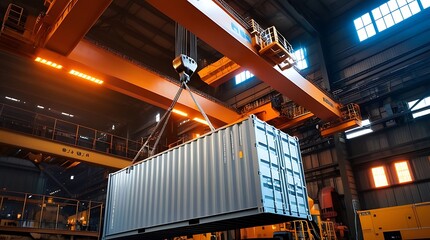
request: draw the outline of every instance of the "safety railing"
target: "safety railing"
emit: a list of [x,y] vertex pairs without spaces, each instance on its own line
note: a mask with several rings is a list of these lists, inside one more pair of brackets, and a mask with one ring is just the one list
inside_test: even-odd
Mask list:
[[287,102],[289,103],[284,104],[284,105],[281,110],[281,115],[286,117],[289,119],[294,119],[305,115],[310,113],[310,111],[309,111],[303,107],[291,101]]
[[[100,235],[102,220],[103,203],[92,201],[83,201],[75,199],[71,199],[37,194],[8,191],[0,190],[0,228],[11,228],[9,229],[22,228],[35,229],[44,230],[79,231],[79,235],[85,235],[84,232],[95,234],[96,236]],[[44,231],[37,231],[42,233]]]
[[0,104],[0,127],[27,134],[33,135],[38,137],[69,144],[96,151],[132,159],[135,156],[142,145],[142,141],[135,141],[120,137],[107,132],[98,130],[73,123],[30,111],[4,104]]
[[288,53],[292,53],[293,49],[291,44],[278,32],[274,26],[272,26],[261,32],[261,36],[263,43],[263,48],[273,43],[279,43]]
[[4,32],[6,28],[12,29],[20,33],[24,33],[25,27],[25,22],[26,18],[24,14],[24,9],[21,7],[14,4],[9,4],[3,19],[2,27],[0,32]]

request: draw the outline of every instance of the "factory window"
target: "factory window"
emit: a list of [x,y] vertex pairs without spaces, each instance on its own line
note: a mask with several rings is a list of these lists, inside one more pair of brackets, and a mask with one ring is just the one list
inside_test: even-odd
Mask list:
[[429,7],[430,7],[430,0],[421,0],[421,4],[423,7],[425,9]]
[[302,48],[298,49],[299,50],[294,51],[294,55],[296,62],[296,67],[300,70],[302,70],[308,67],[307,61],[306,58],[306,49]]
[[382,166],[378,166],[380,167],[375,167],[371,169],[373,177],[375,187],[381,187],[388,186],[388,182],[385,170],[386,169]]
[[421,10],[417,0],[391,0],[385,3],[378,7],[372,10],[372,15],[377,27],[378,31],[381,32],[390,27],[420,12]]
[[[420,100],[415,100],[407,103],[411,111],[415,112],[412,114],[413,118],[417,118],[422,116],[430,114],[430,97],[427,97]],[[421,109],[424,109],[420,111],[417,111]]]
[[398,179],[399,183],[411,182],[412,180],[412,179],[408,163],[407,161],[400,161],[402,162],[397,162],[394,164]]
[[235,76],[235,81],[236,85],[237,85],[253,77],[254,75],[250,72],[247,70],[244,71],[240,73]]
[[155,117],[155,121],[158,122],[160,121],[160,113],[157,113]]
[[376,34],[375,28],[373,24],[369,13],[367,13],[354,20],[354,24],[360,41],[362,41]]
[[373,132],[373,131],[370,126],[370,122],[369,119],[367,119],[362,121],[361,126],[345,131],[346,137],[348,139],[350,139],[367,134]]

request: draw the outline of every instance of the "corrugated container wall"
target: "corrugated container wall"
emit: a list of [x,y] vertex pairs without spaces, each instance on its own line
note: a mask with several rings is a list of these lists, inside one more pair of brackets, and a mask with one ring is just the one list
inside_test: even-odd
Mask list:
[[181,235],[185,235],[282,222],[297,218],[304,219],[310,216],[302,162],[298,140],[263,122],[252,116],[243,121],[215,131],[149,158],[129,168],[121,170],[109,176],[104,232],[103,239],[125,238],[129,239],[141,237],[155,239]]

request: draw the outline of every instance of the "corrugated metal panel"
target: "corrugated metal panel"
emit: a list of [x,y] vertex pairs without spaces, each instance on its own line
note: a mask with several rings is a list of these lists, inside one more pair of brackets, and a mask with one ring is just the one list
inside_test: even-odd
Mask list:
[[318,153],[319,162],[322,166],[333,163],[332,152],[331,154],[331,149],[328,149]]
[[307,156],[303,156],[303,162],[304,168],[305,170],[312,169],[312,155],[305,155]]
[[395,131],[391,131],[387,132],[387,138],[389,139],[390,145],[390,146],[394,146],[399,145],[405,143],[411,142],[412,140],[412,134],[408,126],[407,125],[405,126],[397,127]]
[[430,201],[430,182],[426,182],[422,183],[418,183],[417,186],[421,197],[421,201],[424,202]]
[[143,237],[155,236],[162,237],[183,235],[256,225],[270,224],[294,218],[308,218],[309,208],[307,200],[307,191],[304,179],[303,169],[298,140],[257,119],[253,116],[241,122],[216,131],[159,154],[133,166],[132,169],[124,169],[110,175],[107,198],[104,234],[104,239]]
[[423,157],[418,157],[411,160],[411,166],[413,170],[414,178],[417,180],[422,180],[429,179],[430,177],[430,170],[429,172],[430,166],[430,156],[421,156]]
[[421,201],[418,189],[416,185],[412,184],[408,185],[401,185],[393,188],[393,190],[395,197],[395,205],[404,205],[408,204],[421,202]]

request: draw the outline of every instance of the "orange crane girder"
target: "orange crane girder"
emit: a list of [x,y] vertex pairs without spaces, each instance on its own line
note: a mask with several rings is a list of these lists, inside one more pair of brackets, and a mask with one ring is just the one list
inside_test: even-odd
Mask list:
[[[67,57],[61,55],[46,49],[41,49],[37,52],[37,56],[62,64],[64,68],[69,70],[73,69],[104,80],[103,85],[111,89],[161,108],[167,109],[171,105],[172,100],[179,88],[179,84],[141,66],[135,64],[87,41],[82,40]],[[236,111],[220,103],[194,92],[194,96],[210,118],[214,125],[218,127],[239,120],[240,116]],[[202,118],[200,113],[189,94],[182,94],[174,108],[186,113],[190,119],[197,117]]]
[[[98,0],[94,1],[80,0],[71,0],[53,25],[52,28],[48,34],[46,40],[45,47],[63,55],[68,55],[85,35],[113,0]],[[57,4],[54,0],[53,5]]]
[[224,9],[215,2],[211,0],[178,0],[174,1],[164,0],[147,0],[150,4],[168,16],[182,25],[208,44],[241,66],[253,72],[253,74],[282,94],[288,97],[298,104],[309,110],[321,119],[326,120],[340,117],[339,104],[332,99],[303,77],[298,72],[292,68],[282,71],[279,67],[275,67],[259,55],[252,45],[251,37],[245,28]]

